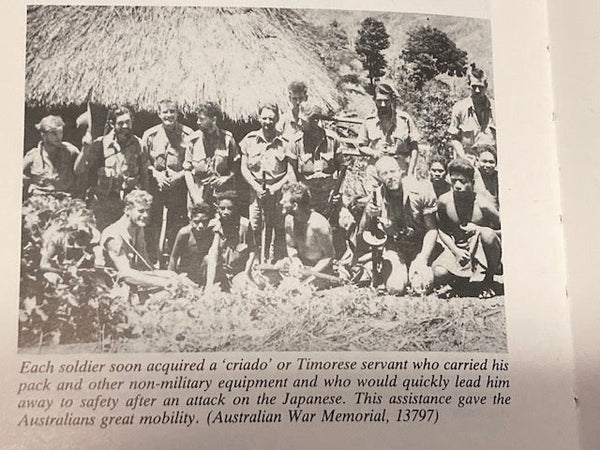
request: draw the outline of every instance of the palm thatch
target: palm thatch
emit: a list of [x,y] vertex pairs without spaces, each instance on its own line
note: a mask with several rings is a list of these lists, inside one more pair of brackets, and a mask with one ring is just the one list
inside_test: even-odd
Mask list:
[[284,9],[180,7],[77,6],[36,6],[29,8],[27,22],[26,82],[26,102],[28,106],[48,106],[82,104],[89,100],[103,104],[127,103],[144,110],[153,110],[161,98],[173,98],[179,102],[184,112],[191,112],[198,103],[209,100],[219,103],[228,116],[235,120],[246,119],[256,112],[257,105],[266,101],[284,104],[287,100],[287,85],[294,79],[304,79],[309,87],[311,99],[322,107],[336,109],[337,97],[334,83],[317,57],[304,21],[295,11]]

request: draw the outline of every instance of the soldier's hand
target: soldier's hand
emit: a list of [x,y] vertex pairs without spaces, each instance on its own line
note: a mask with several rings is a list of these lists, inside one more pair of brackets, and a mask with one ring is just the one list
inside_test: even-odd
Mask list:
[[471,258],[470,252],[466,249],[462,249],[458,248],[454,253],[460,265],[463,266],[470,262]]
[[461,226],[461,229],[468,234],[471,235],[475,233],[479,230],[480,227],[470,222],[465,225]]
[[258,198],[261,200],[265,199],[266,198],[270,195],[270,191],[266,188],[262,188],[262,186],[256,193]]
[[365,210],[368,218],[370,219],[378,217],[381,215],[381,209],[379,206],[375,206],[372,202],[370,202],[366,205]]
[[219,188],[229,181],[229,177],[227,176],[214,176],[210,184],[212,188]]
[[342,198],[342,194],[339,193],[332,196],[330,202],[332,206],[338,206]]
[[303,270],[304,266],[299,258],[291,258],[289,264],[289,275],[296,278],[301,278],[303,275]]
[[170,180],[166,171],[154,171],[154,176],[157,182],[159,189],[163,190],[170,187]]

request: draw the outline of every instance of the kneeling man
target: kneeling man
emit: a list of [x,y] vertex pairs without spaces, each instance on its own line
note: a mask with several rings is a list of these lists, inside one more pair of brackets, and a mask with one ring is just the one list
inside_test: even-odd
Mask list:
[[[412,177],[405,177],[406,171],[402,170],[396,159],[390,156],[383,156],[374,164],[382,184],[370,196],[360,224],[360,236],[372,227],[375,221],[385,231],[386,239],[382,255],[383,259],[380,277],[389,294],[403,295],[410,284],[414,290],[426,292],[431,286],[432,275],[430,266],[437,237],[436,210],[437,210],[436,199],[432,190]],[[374,267],[378,262],[374,261]]]
[[332,263],[335,255],[330,224],[324,216],[310,208],[311,197],[308,187],[301,183],[292,183],[284,186],[282,195],[281,204],[285,218],[285,233],[289,266],[291,275],[302,275],[303,269],[308,269],[316,276],[315,283],[318,287],[326,287],[319,282],[325,279],[315,275],[319,273],[326,274],[332,272]]
[[494,275],[499,272],[501,256],[501,238],[499,214],[491,200],[484,195],[473,191],[475,169],[467,160],[458,158],[447,166],[453,190],[440,196],[438,204],[438,218],[440,229],[440,238],[446,248],[444,252],[433,265],[436,282],[440,284],[447,283],[452,284],[460,279],[474,281],[479,269],[484,270],[484,290],[489,289]]
[[175,276],[174,272],[153,270],[149,262],[144,231],[149,219],[149,213],[152,202],[152,196],[145,191],[135,189],[124,197],[124,213],[121,218],[103,230],[100,244],[107,256],[106,263],[113,266],[121,279],[131,285],[155,288],[166,288],[173,280]]

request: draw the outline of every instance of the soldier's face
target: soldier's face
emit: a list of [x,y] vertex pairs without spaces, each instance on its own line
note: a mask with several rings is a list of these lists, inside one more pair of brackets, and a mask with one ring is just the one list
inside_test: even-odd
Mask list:
[[127,214],[131,223],[136,226],[142,228],[146,226],[148,222],[149,218],[149,213],[150,207],[145,205],[134,205],[127,210]]
[[375,98],[375,102],[377,110],[379,116],[390,116],[393,111],[393,103],[391,98],[387,95],[380,93],[378,93]]
[[129,114],[123,114],[116,117],[114,126],[115,134],[119,140],[126,140],[132,136],[132,120]]
[[441,163],[437,162],[436,162],[431,165],[430,170],[430,180],[433,182],[438,182],[444,179],[445,175],[446,175],[446,171]]
[[173,105],[160,105],[160,109],[158,113],[160,119],[163,125],[167,128],[171,127],[175,125],[178,119],[178,113],[177,108]]
[[291,105],[293,109],[295,109],[299,108],[301,104],[307,100],[307,96],[306,93],[300,92],[289,92],[289,100]]
[[274,131],[277,120],[277,116],[275,112],[268,108],[263,108],[260,114],[259,120],[261,124],[262,129],[269,132]]
[[287,192],[282,195],[280,202],[284,216],[288,214],[293,216],[296,214],[297,208],[297,204],[294,200],[293,202],[290,192]]
[[206,115],[206,114],[202,112],[198,114],[197,122],[198,126],[202,132],[206,132],[211,131],[214,127],[216,123],[215,119]]
[[486,92],[486,88],[485,84],[478,81],[473,81],[471,85],[471,95],[476,98],[480,98],[484,96]]
[[195,231],[200,231],[205,229],[208,228],[208,225],[211,219],[211,217],[206,214],[202,213],[198,213],[193,216],[190,220],[192,227]]
[[466,175],[457,173],[450,175],[451,183],[453,191],[458,193],[467,192],[473,192],[473,180],[469,179]]
[[58,146],[62,142],[63,132],[63,128],[61,127],[52,129],[46,130],[41,133],[44,144],[52,146]]
[[220,218],[225,221],[231,220],[234,214],[234,205],[232,201],[228,199],[224,199],[219,201],[217,207]]
[[479,156],[478,162],[478,166],[483,173],[489,174],[493,173],[496,167],[496,160],[493,154],[487,151],[483,151]]
[[391,161],[379,165],[377,169],[378,173],[380,179],[388,190],[392,191],[399,190],[403,173],[396,161]]

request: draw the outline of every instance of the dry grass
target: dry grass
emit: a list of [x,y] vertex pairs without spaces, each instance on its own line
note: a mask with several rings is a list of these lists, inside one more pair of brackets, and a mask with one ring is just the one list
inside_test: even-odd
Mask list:
[[233,120],[246,119],[256,112],[257,104],[268,101],[283,105],[287,104],[287,86],[292,80],[303,79],[309,85],[311,100],[325,108],[338,109],[336,87],[316,55],[310,39],[303,30],[305,23],[298,13],[287,9],[182,7],[78,6],[37,6],[29,9],[27,23],[26,78],[26,102],[31,105],[82,104],[87,100],[88,90],[93,89],[92,100],[101,104],[128,103],[145,110],[155,110],[157,101],[163,98],[173,98],[179,102],[184,112],[192,111],[197,104],[207,100],[218,102]]
[[189,295],[152,300],[137,311],[141,314],[133,319],[139,335],[137,339],[115,343],[113,351],[389,351],[447,351],[470,352],[503,352],[507,350],[505,326],[504,298],[500,297],[484,300],[473,298],[440,299],[434,296],[420,297],[397,297],[377,294],[372,289],[346,286],[315,293],[302,289],[285,292],[249,292],[244,295],[220,294],[210,298],[201,296],[192,299]]

